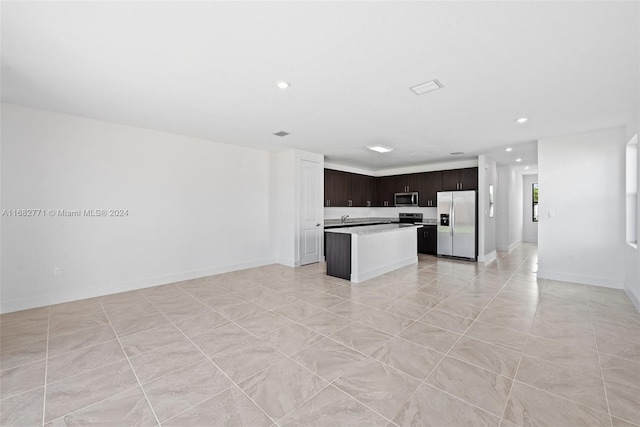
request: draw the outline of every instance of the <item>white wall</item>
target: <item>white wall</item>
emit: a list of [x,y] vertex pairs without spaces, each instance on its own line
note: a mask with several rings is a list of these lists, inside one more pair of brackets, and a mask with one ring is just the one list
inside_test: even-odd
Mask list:
[[[118,218],[64,217],[2,217],[1,311],[5,312],[155,285],[274,262],[270,239],[270,166],[268,153],[209,141],[6,104],[2,104],[2,209],[128,209],[130,216]],[[54,277],[54,268],[61,268],[62,276]]]
[[509,248],[511,250],[519,244],[521,244],[523,232],[523,178],[522,174],[517,172],[514,168],[510,168],[509,185],[510,190],[509,199],[510,210]]
[[625,230],[624,213],[624,178],[625,128],[614,128],[539,140],[538,148],[538,166],[540,195],[539,206],[539,277],[595,285],[622,288],[625,274],[624,263]]
[[497,179],[498,183],[495,194],[496,212],[496,249],[499,251],[508,251],[509,247],[509,171],[509,167],[501,165],[497,167]]
[[532,220],[533,211],[532,200],[532,184],[538,182],[538,175],[536,174],[523,175],[523,241],[528,242],[538,242],[538,223]]
[[478,159],[479,166],[478,173],[478,237],[478,262],[490,262],[496,258],[496,208],[494,204],[494,215],[490,218],[489,188],[492,184],[494,188],[494,203],[495,199],[497,186],[497,165],[495,160],[481,154]]
[[276,262],[287,266],[294,267],[296,258],[295,241],[296,205],[295,204],[295,153],[291,150],[283,152],[270,154],[270,165],[272,172],[272,180],[273,180],[271,197],[273,209],[272,233],[273,245],[275,249]]
[[[634,303],[636,307],[640,311],[640,250],[625,243],[624,247],[625,273],[624,287],[627,294]],[[640,110],[632,118],[627,125],[625,131],[625,144],[636,134],[640,132]],[[640,224],[640,198],[638,198],[637,215],[637,224]],[[640,150],[638,150],[638,165],[640,165]],[[638,179],[638,188],[640,188],[640,173]]]
[[510,252],[521,243],[523,230],[523,223],[522,219],[523,211],[523,193],[522,189],[523,181],[522,174],[518,173],[513,167],[502,165],[497,167],[497,178],[496,207],[497,211],[496,228],[496,250],[501,251]]

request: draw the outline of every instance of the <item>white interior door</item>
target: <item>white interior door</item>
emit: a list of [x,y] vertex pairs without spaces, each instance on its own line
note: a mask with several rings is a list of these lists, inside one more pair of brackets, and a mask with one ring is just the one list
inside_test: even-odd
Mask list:
[[321,222],[321,204],[323,197],[320,193],[321,186],[320,185],[322,177],[319,163],[305,160],[301,160],[300,183],[300,198],[301,202],[300,217],[300,264],[302,265],[319,262],[321,253],[321,241],[323,229]]

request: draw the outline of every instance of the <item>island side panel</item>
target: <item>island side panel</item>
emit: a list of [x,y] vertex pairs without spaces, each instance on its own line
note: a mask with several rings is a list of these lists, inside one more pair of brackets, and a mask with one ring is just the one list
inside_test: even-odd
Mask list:
[[353,255],[351,281],[355,283],[359,283],[380,275],[418,262],[417,249],[417,235],[416,228],[412,227],[387,232],[353,235]]
[[352,234],[347,234],[327,232],[326,235],[326,255],[327,275],[337,277],[348,280],[351,280],[351,276],[352,266],[351,262]]

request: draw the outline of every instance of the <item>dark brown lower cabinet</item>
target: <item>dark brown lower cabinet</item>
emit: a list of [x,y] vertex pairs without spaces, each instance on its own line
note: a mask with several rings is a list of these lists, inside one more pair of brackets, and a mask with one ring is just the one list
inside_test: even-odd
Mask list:
[[326,232],[325,234],[327,275],[333,276],[347,280],[351,280],[351,234]]
[[434,224],[433,226],[425,226],[417,229],[418,237],[418,253],[437,255],[437,228]]

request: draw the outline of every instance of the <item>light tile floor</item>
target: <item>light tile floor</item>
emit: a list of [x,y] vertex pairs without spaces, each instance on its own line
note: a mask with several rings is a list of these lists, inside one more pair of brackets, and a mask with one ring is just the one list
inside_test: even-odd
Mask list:
[[640,425],[640,315],[623,291],[536,279],[537,247],[525,244],[486,268],[471,263],[421,256],[418,264],[395,271],[356,286],[325,275],[323,263],[295,269],[274,265],[0,316],[0,425],[74,425],[78,424],[204,426],[334,425],[339,426],[440,426],[473,425],[625,426]]

